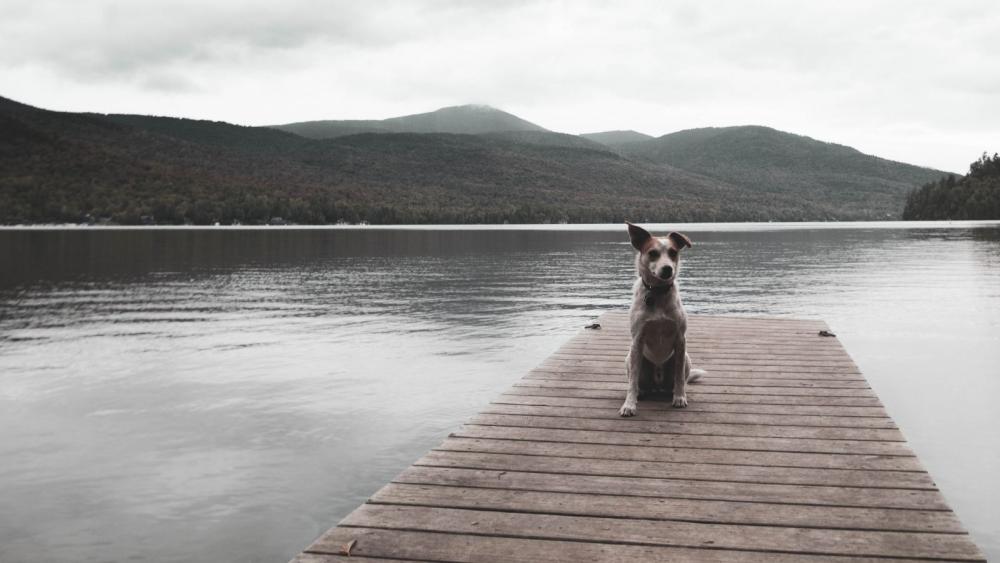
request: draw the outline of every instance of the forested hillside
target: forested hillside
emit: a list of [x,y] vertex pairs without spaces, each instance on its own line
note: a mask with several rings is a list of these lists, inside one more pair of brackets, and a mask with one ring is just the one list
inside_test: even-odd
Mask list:
[[969,172],[963,177],[949,175],[934,182],[930,182],[911,192],[907,198],[902,217],[907,220],[991,220],[1000,219],[1000,154],[996,153],[991,157],[984,153],[981,157],[970,165]]
[[614,131],[610,131],[582,134],[581,137],[612,147],[615,147],[629,143],[633,143],[646,141],[654,139],[652,136],[632,130],[618,130]]
[[763,194],[796,194],[804,199],[827,201],[837,209],[836,216],[875,219],[898,219],[901,202],[913,187],[940,177],[942,172],[867,155],[850,147],[818,141],[807,137],[758,126],[740,126],[685,130],[647,141],[622,145],[620,149],[627,155],[669,165]]
[[[582,137],[546,131],[540,127],[489,131],[477,134],[431,133],[366,133],[318,140],[271,128],[239,126],[221,122],[146,116],[87,114],[48,111],[0,98],[0,223],[89,222],[184,224],[293,222],[448,223],[673,221],[845,220],[896,217],[906,191],[916,185],[910,169],[925,170],[858,154],[858,158],[878,160],[877,172],[857,177],[819,167],[811,183],[797,187],[788,174],[807,178],[810,168],[793,153],[783,165],[776,159],[758,171],[749,159],[737,160],[716,152],[717,167],[708,166],[710,159],[668,157],[630,145],[630,152],[623,152]],[[761,176],[783,179],[767,187],[746,180]],[[455,112],[446,112],[454,127],[463,127]],[[485,127],[478,114],[468,128]],[[745,175],[730,172],[739,163]],[[512,123],[503,117],[496,126]]]

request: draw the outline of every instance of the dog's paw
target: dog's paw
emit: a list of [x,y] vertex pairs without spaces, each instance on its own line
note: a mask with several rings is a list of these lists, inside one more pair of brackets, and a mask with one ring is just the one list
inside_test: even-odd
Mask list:
[[633,403],[631,404],[627,402],[623,404],[619,411],[619,415],[622,417],[630,417],[635,415],[637,411],[637,405]]
[[673,398],[672,406],[675,408],[684,408],[688,406],[688,401],[686,396],[678,396]]

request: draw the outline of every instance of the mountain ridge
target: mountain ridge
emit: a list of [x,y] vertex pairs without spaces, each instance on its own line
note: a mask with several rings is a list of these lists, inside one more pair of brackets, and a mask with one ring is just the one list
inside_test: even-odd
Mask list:
[[579,134],[579,136],[608,146],[615,147],[629,143],[646,141],[654,139],[653,136],[633,130],[612,130],[599,132]]
[[310,121],[268,126],[277,129],[315,139],[324,139],[363,133],[440,133],[473,134],[493,133],[513,131],[547,131],[546,129],[502,110],[481,104],[468,104],[440,108],[434,111],[388,118],[380,120],[332,120]]
[[[104,220],[121,223],[265,223],[276,219],[301,223],[367,222],[376,223],[591,222],[614,221],[768,221],[876,219],[898,217],[905,194],[915,186],[940,177],[943,173],[866,156],[845,146],[835,150],[818,141],[780,131],[735,128],[721,138],[712,132],[651,139],[614,148],[580,136],[552,132],[542,128],[480,133],[399,133],[367,132],[317,140],[268,127],[249,127],[214,121],[140,115],[54,112],[0,98],[0,223],[81,222]],[[760,148],[746,145],[768,139]]]

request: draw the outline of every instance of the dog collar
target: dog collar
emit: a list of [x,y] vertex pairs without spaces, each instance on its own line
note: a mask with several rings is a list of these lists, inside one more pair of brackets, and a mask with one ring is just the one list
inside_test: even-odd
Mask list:
[[648,291],[656,293],[665,293],[674,287],[674,283],[671,281],[669,284],[665,285],[649,286],[645,281],[640,278],[640,280],[645,289]]
[[648,285],[645,281],[640,279],[641,283],[647,291],[647,293],[644,299],[646,306],[651,309],[654,307],[656,295],[661,294],[669,293],[674,286],[673,282],[667,285],[653,286]]

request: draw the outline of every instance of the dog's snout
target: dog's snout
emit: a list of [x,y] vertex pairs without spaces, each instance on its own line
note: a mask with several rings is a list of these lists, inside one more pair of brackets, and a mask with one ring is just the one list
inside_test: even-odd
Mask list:
[[673,273],[673,267],[669,266],[663,266],[660,271],[660,277],[665,279],[671,277]]

